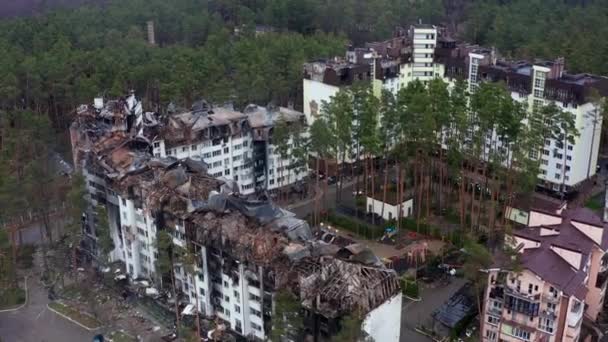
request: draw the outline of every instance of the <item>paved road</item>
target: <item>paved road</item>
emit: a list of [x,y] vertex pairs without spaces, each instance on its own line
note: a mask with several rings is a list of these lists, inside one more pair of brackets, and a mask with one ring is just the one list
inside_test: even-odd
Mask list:
[[[414,331],[416,327],[422,324],[429,328],[434,323],[431,314],[440,307],[457,291],[467,282],[463,279],[455,279],[449,285],[438,288],[427,288],[422,290],[422,301],[418,302],[411,301],[404,298],[404,302],[402,308],[402,317],[401,336],[400,340],[403,342],[427,342],[433,340]],[[437,321],[436,325],[441,325]]]
[[24,307],[16,311],[0,313],[0,337],[2,341],[19,342],[90,342],[96,333],[88,331],[48,310],[46,306],[48,303],[47,293],[40,283],[36,275],[28,279],[28,302]]
[[[286,206],[287,209],[295,213],[300,218],[304,218],[313,212],[314,208],[314,197],[306,200],[302,201]],[[321,206],[322,210],[335,209],[337,190],[338,192],[337,185],[329,185],[325,202],[321,197]],[[352,189],[356,182],[355,180],[344,183],[342,191],[342,197],[341,204],[354,204],[354,199],[352,193]],[[320,191],[324,192],[324,185],[322,182],[319,184],[321,188]],[[318,196],[322,196],[322,192],[321,194]]]

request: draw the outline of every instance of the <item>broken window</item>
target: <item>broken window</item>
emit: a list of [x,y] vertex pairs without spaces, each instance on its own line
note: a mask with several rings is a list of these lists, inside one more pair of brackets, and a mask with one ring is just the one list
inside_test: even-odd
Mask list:
[[[250,313],[255,316],[260,317],[261,317],[261,312],[255,309],[251,308],[250,309]],[[252,324],[253,326],[253,323]]]
[[258,303],[261,299],[260,297],[254,294],[252,294],[250,293],[249,299],[253,301],[258,301]]

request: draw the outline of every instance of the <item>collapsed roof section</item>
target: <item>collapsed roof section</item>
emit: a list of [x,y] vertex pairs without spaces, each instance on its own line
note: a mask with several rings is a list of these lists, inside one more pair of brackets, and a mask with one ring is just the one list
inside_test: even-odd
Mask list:
[[192,111],[183,111],[169,114],[160,118],[161,122],[161,127],[158,138],[165,140],[166,147],[171,147],[183,145],[198,141],[222,139],[232,135],[236,135],[249,129],[246,115],[228,108],[220,107],[212,107],[204,101],[198,101],[192,107]]
[[307,260],[300,265],[301,274],[299,278],[300,296],[304,307],[331,318],[354,312],[368,313],[395,295],[399,293],[400,289],[398,278],[395,271],[382,267],[366,265],[333,257],[322,257],[315,260]]
[[96,98],[93,105],[81,105],[76,111],[76,117],[70,128],[70,135],[73,149],[74,165],[80,165],[86,159],[88,154],[92,152],[96,156],[107,156],[109,152],[113,151],[135,138],[142,143],[140,150],[145,150],[144,145],[149,145],[145,132],[155,125],[156,119],[154,113],[143,113],[141,103],[131,92],[130,96],[105,102],[100,98]]
[[195,102],[189,110],[177,108],[171,104],[167,114],[162,114],[143,111],[141,102],[132,93],[127,97],[105,102],[101,99],[95,99],[94,105],[81,105],[76,112],[76,118],[70,129],[73,149],[74,162],[77,166],[85,157],[86,153],[91,152],[101,155],[130,139],[135,139],[150,144],[155,141],[164,140],[165,148],[194,144],[203,141],[210,141],[217,144],[231,136],[238,136],[252,131],[257,140],[267,140],[271,135],[272,128],[281,118],[289,123],[298,122],[304,124],[305,116],[300,112],[285,107],[248,105],[243,112],[238,112],[229,107],[214,107],[203,100]]
[[166,212],[176,217],[181,217],[194,210],[194,204],[202,199],[207,199],[213,191],[219,190],[223,182],[208,175],[206,166],[203,162],[191,159],[179,160],[172,158],[149,158],[144,162],[134,166],[127,172],[122,174],[116,179],[115,188],[128,197],[138,202],[145,202],[145,208],[153,212]]
[[305,123],[305,117],[303,113],[292,109],[270,105],[266,107],[250,104],[243,110],[247,117],[250,125],[253,130],[253,138],[257,141],[262,141],[269,140],[272,136],[272,129],[280,120],[284,120],[289,125],[300,123],[303,127]]
[[280,208],[269,202],[248,200],[220,193],[212,196],[204,203],[200,203],[197,210],[186,219],[186,235],[198,244],[222,249],[223,253],[242,262],[251,263],[265,267],[272,275],[274,288],[288,288],[300,296],[303,306],[327,317],[335,317],[352,312],[368,313],[400,291],[397,274],[392,270],[386,268],[378,258],[365,246],[358,244],[349,245],[343,248],[314,239],[309,226],[305,221],[295,218],[292,213]]

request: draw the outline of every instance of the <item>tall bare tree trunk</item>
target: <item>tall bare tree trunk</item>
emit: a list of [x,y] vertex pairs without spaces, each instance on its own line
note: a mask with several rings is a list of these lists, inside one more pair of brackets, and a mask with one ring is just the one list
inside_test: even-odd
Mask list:
[[314,198],[314,199],[313,222],[315,226],[318,226],[320,222],[320,209],[318,192],[320,191],[319,182],[320,162],[320,158],[319,154],[316,158],[316,184]]
[[176,317],[176,335],[180,336],[179,335],[180,323],[179,310],[177,294],[175,279],[175,273],[174,275],[175,270],[174,267],[173,256],[172,255],[170,260],[171,268],[171,273],[170,271],[171,277],[172,287],[174,299],[174,306]]
[[397,229],[401,229],[401,222],[403,215],[403,209],[402,205],[403,201],[403,183],[402,168],[401,164],[398,160],[397,163],[397,182],[396,186],[397,190],[397,198],[399,203],[398,207],[397,220]]
[[371,173],[371,191],[372,197],[371,195],[372,201],[372,206],[374,213],[373,211],[372,218],[372,224],[375,225],[375,182],[374,167],[375,161],[373,155],[370,155],[371,163],[370,161]]
[[501,220],[502,224],[501,224],[503,229],[505,228],[506,222],[506,215],[511,213],[508,213],[508,208],[510,207],[513,195],[512,172],[512,160],[511,162],[510,160],[509,165],[507,172],[506,189],[506,194],[507,198],[505,200],[502,218]]
[[461,229],[464,229],[466,224],[466,218],[465,220],[466,210],[466,193],[465,189],[466,174],[465,170],[464,161],[461,161],[461,171],[460,169],[461,176],[459,196],[460,212],[460,217]]
[[420,232],[420,226],[421,214],[423,209],[423,205],[422,201],[423,197],[423,168],[420,161],[419,155],[419,151],[417,151],[416,162],[416,170],[417,168],[416,176],[417,182],[416,189],[417,193],[418,209],[416,215],[417,219],[416,220],[416,226],[417,232]]
[[432,160],[430,158],[427,163],[427,173],[425,178],[426,180],[426,217],[427,221],[430,216],[430,192],[432,180],[432,173],[431,175],[432,169],[431,164]]
[[488,189],[488,182],[486,173],[487,171],[487,162],[486,162],[483,169],[482,174],[484,181],[483,187],[481,188],[480,189],[479,202],[477,216],[477,228],[480,229],[481,227],[481,217],[482,209],[485,209],[484,192],[485,194],[486,189]]
[[[368,161],[368,159],[366,155],[364,158],[364,196],[367,198],[369,194],[368,192],[369,182]],[[366,208],[366,212],[369,212],[368,208]]]
[[337,166],[337,171],[339,175],[339,177],[335,177],[338,179],[338,184],[336,184],[336,188],[337,192],[336,197],[336,202],[337,204],[341,200],[343,188],[343,180],[344,182],[343,175],[343,169],[345,164],[346,158],[346,151],[344,151],[342,155],[342,161],[341,165]]
[[443,153],[443,149],[442,145],[443,139],[442,137],[441,142],[441,143],[439,147],[439,177],[438,206],[439,212],[441,215],[443,207],[443,202],[442,200],[444,195],[443,191],[444,174]]
[[327,199],[328,189],[328,173],[329,171],[328,160],[326,157],[325,162],[325,180],[324,184],[325,190],[323,195],[324,199],[325,207],[327,209],[329,204]]
[[[388,178],[389,170],[388,163],[388,157],[389,156],[385,155],[385,163],[384,176],[383,195],[381,212],[381,216],[384,218],[385,203],[386,203],[387,198]],[[401,204],[398,201],[399,205]]]

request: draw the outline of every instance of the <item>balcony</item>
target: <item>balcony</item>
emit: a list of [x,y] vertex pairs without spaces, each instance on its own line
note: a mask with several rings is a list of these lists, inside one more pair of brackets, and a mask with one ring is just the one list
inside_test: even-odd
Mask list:
[[495,307],[491,307],[489,306],[486,311],[488,314],[500,317],[502,314],[502,309],[500,309]]
[[573,303],[572,307],[568,313],[567,317],[568,325],[571,327],[577,327],[580,323],[582,320],[583,315],[584,311],[584,307],[583,303],[579,302],[574,302],[576,303]]
[[545,309],[545,310],[540,311],[540,316],[543,317],[555,320],[557,317],[555,310],[549,310]]
[[504,287],[502,286],[495,286],[491,288],[489,295],[490,298],[495,299],[503,299],[504,295]]
[[550,303],[555,303],[555,304],[559,303],[560,298],[561,297],[556,294],[551,294],[547,295],[543,295],[543,301]]
[[539,315],[540,303],[540,294],[535,295],[531,296],[527,296],[517,291],[514,291],[506,287],[505,292],[505,298],[504,302],[503,307],[509,310],[512,310],[514,314],[517,313],[521,313],[528,316],[534,317]]
[[507,286],[504,288],[504,292],[507,294],[517,298],[532,302],[539,302],[541,297],[540,294],[534,294],[534,295],[521,292]]

